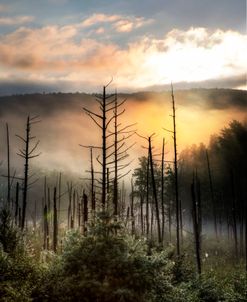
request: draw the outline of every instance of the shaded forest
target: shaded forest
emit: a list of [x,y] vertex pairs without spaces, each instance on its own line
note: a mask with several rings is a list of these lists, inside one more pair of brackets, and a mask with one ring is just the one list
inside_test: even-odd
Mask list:
[[[102,93],[90,95],[73,94],[69,104],[65,94],[0,97],[1,117],[10,119],[11,126],[16,117],[17,129],[12,129],[7,120],[3,125],[1,179],[0,243],[0,296],[3,301],[191,301],[246,301],[247,243],[247,125],[243,118],[247,100],[245,91],[215,90],[174,91],[157,94],[153,93],[139,93],[131,95],[108,93],[110,83],[103,87]],[[232,119],[215,134],[211,133],[210,143],[191,144],[195,139],[188,133],[187,147],[180,147],[179,107],[187,107],[189,103],[201,110],[230,110],[235,105],[242,120]],[[55,125],[59,114],[65,118],[61,133],[55,133],[68,148],[73,141],[83,156],[83,165],[78,165],[76,172],[62,169],[52,161],[42,160],[42,140],[48,139],[47,145],[58,151],[57,156],[69,166],[70,156],[60,153],[61,143],[49,139],[50,123],[42,127],[44,117],[50,116]],[[141,128],[128,114],[134,104],[142,104],[151,99],[166,102],[169,123],[165,119],[159,135]],[[85,129],[72,140],[66,131],[66,122],[70,128],[77,125],[66,117],[66,111],[79,113]],[[136,100],[128,107],[128,98]],[[49,159],[49,153],[47,148],[45,160]]]

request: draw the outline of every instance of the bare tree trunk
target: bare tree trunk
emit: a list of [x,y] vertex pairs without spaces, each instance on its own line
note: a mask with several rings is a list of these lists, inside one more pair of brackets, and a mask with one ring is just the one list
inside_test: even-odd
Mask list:
[[68,189],[68,196],[69,200],[68,211],[67,215],[68,229],[72,228],[71,227],[71,213],[72,197],[72,182],[71,185],[68,181],[67,185]]
[[159,210],[158,200],[157,195],[155,179],[154,174],[153,163],[152,154],[151,137],[149,137],[149,147],[150,165],[151,171],[152,183],[154,199],[155,203],[156,213],[157,226],[158,234],[158,240],[160,244],[162,242],[161,231],[160,223]]
[[105,209],[106,199],[106,174],[107,170],[106,163],[106,127],[107,129],[106,122],[106,88],[104,85],[103,89],[102,108],[102,204],[103,210]]
[[114,192],[113,199],[114,211],[114,215],[117,216],[118,214],[118,117],[117,108],[118,110],[117,101],[117,97],[115,97],[114,110]]
[[207,163],[208,173],[210,188],[211,198],[213,209],[214,222],[214,226],[216,238],[218,241],[218,234],[217,221],[216,206],[215,202],[216,202],[214,194],[214,190],[213,185],[212,176],[210,162],[208,152],[206,149],[206,157]]
[[47,248],[48,236],[48,230],[47,215],[47,207],[46,203],[43,210],[43,214],[44,228],[44,236],[43,247],[44,251],[46,249],[49,249]]
[[81,224],[81,204],[79,201],[78,206],[78,226],[80,230]]
[[93,149],[91,146],[90,150],[90,154],[91,168],[91,203],[92,217],[94,221],[96,206],[95,201],[95,197],[94,180],[94,173],[93,156]]
[[149,168],[150,162],[149,151],[148,153],[147,163],[147,167],[146,184],[146,234],[148,238],[149,235]]
[[60,171],[59,175],[58,190],[58,216],[57,214],[58,220],[58,226],[60,221],[61,203],[61,194],[62,178],[62,174]]
[[34,210],[34,230],[36,230],[37,220],[37,202],[35,199]]
[[198,187],[195,185],[199,184],[196,182],[195,184],[195,180],[193,175],[193,181],[191,186],[192,206],[192,211],[193,225],[195,241],[195,250],[196,252],[197,268],[199,276],[201,273],[201,234],[200,229],[201,231],[200,220],[200,215],[201,217],[200,211],[200,207],[198,203],[199,202],[199,198],[197,201],[196,196],[196,192],[195,192],[197,189],[197,196],[198,194]]
[[135,233],[135,224],[134,209],[134,190],[133,179],[131,179],[131,202],[130,206],[131,218],[131,232],[133,236]]
[[180,198],[179,201],[179,211],[180,227],[180,232],[181,246],[183,246],[183,217],[182,202]]
[[76,193],[74,189],[73,194],[73,209],[72,214],[73,224],[73,228],[75,225],[75,219],[76,215],[75,217],[76,209]]
[[47,187],[47,196],[48,194],[47,199],[47,222],[49,226],[49,230],[51,226],[51,196],[50,187]]
[[21,207],[19,207],[18,210],[18,225],[20,229],[21,227],[22,219],[21,214],[22,210],[21,212]]
[[164,150],[165,144],[165,140],[163,137],[162,150],[162,155],[161,172],[161,198],[162,214],[162,242],[164,242],[164,238],[165,224],[165,215],[164,198]]
[[7,179],[8,183],[7,194],[7,202],[9,209],[10,207],[10,193],[11,189],[10,174],[10,147],[9,136],[9,132],[8,123],[6,123],[7,142]]
[[141,222],[141,233],[143,236],[144,232],[144,226],[143,211],[143,196],[141,193],[140,200],[140,208]]
[[83,234],[85,235],[87,234],[87,230],[88,214],[88,198],[86,194],[85,193],[84,191],[83,196]]
[[56,187],[54,187],[54,191],[53,204],[53,249],[55,253],[57,250],[57,245],[58,229],[57,212],[57,200]]
[[39,122],[36,117],[30,118],[28,115],[26,125],[26,134],[25,138],[22,137],[18,135],[15,135],[19,138],[24,142],[25,146],[23,149],[19,149],[19,153],[17,153],[18,155],[24,159],[24,170],[23,191],[23,199],[22,214],[21,229],[24,230],[26,219],[27,197],[28,190],[29,188],[35,181],[33,183],[29,184],[29,160],[39,156],[41,154],[34,154],[36,149],[37,149],[39,142],[38,140],[32,148],[31,144],[30,146],[31,140],[35,139],[35,136],[31,136],[31,125]]
[[177,146],[176,119],[176,115],[175,100],[173,92],[173,85],[172,88],[172,92],[171,97],[172,95],[172,100],[173,116],[172,114],[173,120],[173,131],[174,151],[174,159],[175,179],[175,188],[176,208],[176,239],[177,255],[180,255],[180,228],[179,209],[179,199],[178,180],[178,175],[177,156]]
[[25,225],[26,213],[27,199],[28,181],[28,177],[29,159],[29,148],[30,130],[30,124],[29,115],[27,119],[26,130],[26,141],[25,152],[25,156],[24,175],[24,179],[23,192],[23,196],[22,215],[22,220],[21,229],[23,230]]
[[170,244],[172,241],[172,230],[171,228],[172,224],[171,209],[171,201],[169,201],[168,214],[168,218],[169,228],[168,226],[169,230],[169,234]]
[[19,224],[18,223],[18,216],[19,200],[19,182],[17,182],[16,185],[16,190],[15,205],[15,225]]

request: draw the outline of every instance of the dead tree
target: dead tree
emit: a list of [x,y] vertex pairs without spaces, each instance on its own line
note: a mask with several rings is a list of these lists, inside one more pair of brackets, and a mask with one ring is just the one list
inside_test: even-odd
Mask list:
[[[152,184],[153,195],[155,203],[156,216],[157,226],[158,238],[158,242],[161,243],[162,241],[161,227],[160,223],[159,206],[157,193],[155,177],[154,172],[154,165],[152,149],[152,138],[155,134],[154,132],[151,136],[145,137],[140,135],[136,133],[138,136],[144,139],[148,142],[148,165],[150,168]],[[147,188],[147,192],[149,190],[148,186]],[[148,179],[147,181],[147,186],[148,184]],[[148,166],[147,168],[148,171]]]
[[173,90],[173,86],[171,83],[171,88],[172,108],[173,130],[168,130],[164,128],[164,130],[168,131],[168,132],[172,133],[173,137],[174,153],[174,174],[175,192],[175,196],[176,216],[176,246],[177,254],[179,257],[180,253],[180,216],[181,218],[179,203],[180,203],[179,198],[179,194],[178,175],[178,161],[177,156],[178,158],[177,151],[177,140],[176,121],[176,114],[175,99]]
[[45,204],[43,211],[44,211],[43,213],[44,229],[44,237],[43,248],[45,249],[49,249],[49,231],[48,216],[47,205]]
[[87,230],[88,214],[88,197],[85,193],[85,191],[83,191],[83,234],[85,235],[87,234]]
[[191,185],[192,208],[193,228],[194,232],[195,244],[196,257],[198,274],[200,275],[201,273],[201,216],[200,187],[200,183],[198,178],[197,175],[195,180],[195,175],[193,175],[193,181]]
[[16,189],[15,204],[15,224],[17,227],[18,221],[18,217],[19,201],[19,182],[17,182],[16,185]]
[[146,234],[148,238],[149,235],[149,169],[150,163],[149,150],[148,153],[147,163],[146,174]]
[[107,172],[107,130],[111,121],[113,120],[114,116],[112,116],[109,118],[107,117],[107,113],[112,110],[111,106],[115,100],[112,101],[111,98],[115,95],[107,95],[106,93],[106,89],[110,84],[113,81],[111,80],[107,85],[103,87],[103,94],[101,95],[96,95],[96,100],[99,104],[100,114],[98,114],[89,110],[85,108],[83,108],[85,113],[88,115],[101,130],[102,134],[102,147],[100,147],[102,151],[102,155],[101,160],[97,156],[97,160],[100,165],[101,165],[102,169],[101,176],[101,180],[99,181],[101,185],[101,200],[103,211],[105,208],[107,197],[107,180],[106,182]]
[[207,163],[208,174],[210,189],[211,199],[213,210],[214,222],[214,226],[216,238],[218,241],[218,234],[217,221],[216,210],[216,206],[215,201],[216,203],[215,197],[213,185],[212,176],[211,167],[208,152],[207,148],[205,152],[206,153],[206,157]]
[[[93,220],[93,222],[95,218],[96,204],[96,189],[95,180],[96,182],[95,175],[94,165],[93,156],[93,150],[96,149],[100,149],[101,151],[101,147],[94,146],[90,145],[81,145],[80,143],[80,146],[84,148],[89,149],[90,153],[90,170],[86,170],[87,173],[90,173],[90,178],[82,178],[85,180],[89,180],[90,182],[90,186],[91,204],[91,217]],[[96,173],[98,173],[97,170]]]
[[153,161],[152,152],[151,137],[148,138],[149,146],[149,150],[150,166],[152,182],[153,192],[155,204],[156,212],[157,225],[158,235],[158,240],[160,244],[162,242],[161,229],[160,222],[159,207],[157,193],[155,178],[154,174]]
[[114,164],[114,170],[113,193],[113,199],[114,215],[117,216],[118,214],[118,197],[119,193],[118,184],[120,179],[127,175],[130,171],[119,176],[119,170],[123,170],[129,166],[130,162],[125,164],[118,164],[128,157],[127,151],[134,146],[135,142],[130,146],[125,146],[126,140],[132,136],[135,132],[135,130],[128,130],[136,124],[132,124],[125,126],[121,126],[118,120],[121,115],[125,113],[125,109],[119,112],[119,108],[126,102],[126,99],[118,103],[117,92],[115,95],[114,107],[113,111],[114,115],[114,131],[109,133],[108,137],[114,135],[114,140],[113,144],[110,148],[114,146],[114,151],[110,154],[109,154],[107,158],[114,157],[112,162],[110,162]]
[[26,218],[27,198],[28,194],[28,190],[32,184],[34,184],[37,180],[37,179],[30,183],[29,180],[30,180],[29,171],[29,161],[34,158],[38,157],[42,153],[35,153],[40,141],[36,141],[33,146],[31,146],[31,142],[36,139],[36,137],[31,135],[31,126],[35,124],[40,122],[40,120],[38,120],[38,116],[32,117],[28,116],[27,118],[26,127],[26,133],[25,137],[19,136],[21,135],[16,135],[24,144],[24,145],[23,149],[19,149],[19,153],[16,154],[18,155],[24,159],[24,173],[23,190],[23,194],[22,217],[21,228],[23,231],[25,224]]
[[180,227],[179,202],[179,198],[178,179],[178,173],[177,154],[177,142],[176,123],[176,115],[175,100],[173,91],[173,87],[171,84],[172,92],[171,94],[172,98],[172,104],[173,112],[172,116],[173,120],[173,131],[174,151],[174,162],[175,182],[175,188],[176,208],[176,230],[177,248],[177,254],[180,255]]
[[76,192],[74,189],[73,194],[73,202],[72,206],[73,204],[72,211],[72,215],[73,223],[73,227],[75,226],[76,212]]
[[[97,162],[99,163],[102,169],[100,173],[101,178],[96,180],[101,186],[101,198],[102,208],[105,209],[105,203],[109,200],[110,185],[113,181],[113,202],[114,214],[118,215],[118,181],[125,176],[128,172],[119,176],[119,170],[122,170],[128,166],[128,164],[124,165],[125,164],[119,165],[118,163],[128,157],[127,151],[131,147],[125,147],[125,141],[130,135],[124,136],[124,134],[129,133],[128,129],[131,125],[126,126],[121,129],[119,129],[118,117],[122,115],[125,111],[124,109],[119,113],[118,108],[124,104],[125,100],[118,103],[116,93],[108,95],[106,93],[106,88],[110,85],[111,81],[105,86],[103,88],[103,95],[96,95],[96,101],[99,103],[100,115],[85,108],[83,108],[85,112],[101,130],[102,134],[102,147],[92,146],[83,146],[89,148],[91,147],[99,149],[103,150],[101,156],[96,157]],[[110,132],[110,126],[112,121],[114,121],[114,130]],[[114,173],[114,177],[111,177],[112,173]],[[119,138],[120,133],[123,137]],[[93,172],[99,174],[99,172],[95,171]],[[94,195],[92,191],[92,196]]]
[[162,216],[162,243],[164,240],[165,222],[165,215],[164,198],[164,169],[165,171],[164,164],[164,153],[165,143],[165,139],[163,138],[162,146],[162,150],[161,169],[161,198]]
[[131,179],[131,197],[130,195],[131,199],[130,207],[131,223],[131,234],[134,235],[135,233],[135,223],[134,208],[134,188],[133,179]]
[[61,204],[61,194],[62,178],[62,174],[60,171],[59,175],[58,188],[58,215],[57,220],[58,218],[58,225],[60,220]]
[[10,206],[10,198],[11,186],[10,182],[11,184],[10,175],[10,149],[9,132],[8,123],[6,123],[6,127],[7,143],[7,179],[8,183],[7,188],[7,202],[9,208]]
[[68,193],[69,203],[68,205],[67,220],[68,229],[72,228],[72,223],[73,225],[72,218],[72,214],[71,216],[72,208],[72,193],[73,187],[72,183],[67,182],[69,183],[67,183]]
[[55,253],[57,250],[57,242],[58,232],[58,228],[57,211],[57,200],[56,187],[54,187],[53,205],[53,249]]

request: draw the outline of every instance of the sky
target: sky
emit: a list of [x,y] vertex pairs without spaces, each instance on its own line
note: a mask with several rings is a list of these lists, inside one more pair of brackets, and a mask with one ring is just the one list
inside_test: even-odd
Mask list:
[[87,92],[97,91],[113,77],[114,87],[122,91],[160,90],[168,88],[172,81],[175,88],[209,87],[246,89],[247,51],[246,20],[246,0],[172,0],[67,0],[0,0],[0,95],[37,92],[51,92],[55,91],[70,92],[80,91]]

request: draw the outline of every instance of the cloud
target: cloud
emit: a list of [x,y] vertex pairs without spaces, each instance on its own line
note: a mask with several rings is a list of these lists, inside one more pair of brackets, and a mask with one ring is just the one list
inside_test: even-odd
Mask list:
[[[141,37],[135,42],[122,46],[110,40],[100,40],[95,37],[85,38],[78,38],[86,34],[77,24],[65,26],[48,26],[34,29],[22,27],[13,32],[0,37],[0,66],[1,64],[0,78],[5,80],[19,78],[34,82],[59,83],[74,83],[85,82],[87,88],[100,86],[103,82],[108,80],[110,76],[114,77],[119,88],[142,89],[152,86],[169,84],[171,80],[175,83],[198,83],[213,80],[227,79],[233,77],[241,76],[246,73],[247,66],[246,51],[247,36],[237,32],[220,30],[210,31],[204,28],[191,28],[186,31],[174,29],[159,40],[152,37]],[[118,23],[115,17],[111,19],[114,25],[118,24],[118,30],[127,32],[135,26],[141,26],[146,20],[139,18],[135,25],[127,23]],[[105,15],[96,16],[94,20],[105,20]],[[105,29],[99,26],[98,34],[103,33]]]
[[[11,25],[19,25],[32,22],[34,19],[34,17],[30,16],[16,16],[12,17],[0,17],[0,25],[8,26]],[[1,10],[1,6],[0,8]]]
[[130,32],[134,29],[136,29],[148,24],[152,23],[154,21],[151,19],[146,20],[143,18],[135,18],[134,20],[132,19],[122,19],[116,22],[113,26],[116,30],[116,31],[121,32]]
[[111,25],[112,29],[116,30],[118,32],[130,32],[135,29],[139,28],[145,25],[152,23],[154,21],[151,19],[146,19],[142,17],[126,16],[117,15],[97,14],[93,14],[93,15],[85,19],[79,26],[85,28],[106,23]]
[[120,15],[115,15],[97,14],[93,14],[93,15],[85,19],[81,24],[82,27],[89,27],[96,24],[101,23],[108,23],[114,22],[122,18],[121,17]]

